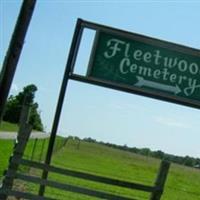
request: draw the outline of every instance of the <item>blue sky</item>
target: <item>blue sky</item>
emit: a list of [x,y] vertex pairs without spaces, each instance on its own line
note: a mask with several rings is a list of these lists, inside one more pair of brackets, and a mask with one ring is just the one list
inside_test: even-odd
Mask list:
[[[32,83],[36,84],[38,88],[36,96],[36,100],[39,104],[43,122],[47,131],[51,129],[56,104],[71,41],[76,21],[78,17],[87,20],[157,38],[181,44],[200,49],[200,42],[199,38],[200,32],[199,22],[200,18],[200,1],[165,1],[164,3],[160,1],[76,1],[58,0],[52,1],[42,0],[37,2],[30,26],[27,34],[24,46],[12,86],[11,93],[15,94],[21,90],[25,85]],[[90,137],[108,142],[131,146],[142,147],[148,147],[154,150],[160,149],[166,152],[181,155],[188,155],[200,157],[200,132],[199,128],[200,114],[199,110],[161,101],[107,89],[73,81],[69,82],[59,126],[59,133],[63,135],[76,135],[80,137]],[[7,49],[20,7],[22,1],[12,0],[2,0],[0,4],[0,57],[1,67]],[[81,73],[87,70],[87,61],[91,44],[88,39],[92,33],[86,33],[86,40],[82,42],[81,52],[76,65],[76,71]]]

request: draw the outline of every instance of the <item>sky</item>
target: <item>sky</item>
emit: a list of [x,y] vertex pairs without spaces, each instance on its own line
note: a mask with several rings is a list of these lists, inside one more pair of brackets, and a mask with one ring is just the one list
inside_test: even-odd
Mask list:
[[[17,68],[10,94],[17,94],[25,86],[32,83],[37,85],[38,89],[35,100],[39,103],[39,109],[46,132],[50,132],[53,120],[61,83],[77,18],[81,18],[90,21],[160,39],[200,49],[200,42],[199,38],[200,32],[199,22],[200,18],[200,1],[140,1],[98,1],[38,0],[36,5],[30,25],[26,37],[22,53]],[[68,85],[58,130],[58,134],[65,136],[75,135],[81,138],[88,137],[101,141],[141,148],[147,147],[153,150],[161,150],[167,153],[184,156],[187,155],[196,157],[200,157],[200,131],[199,127],[200,115],[200,110],[192,108],[136,95],[95,86],[70,80]],[[0,0],[0,64],[1,68],[17,18],[22,1],[14,0]],[[75,68],[76,73],[83,74],[87,69],[87,64],[91,48],[94,31],[86,31],[84,34]]]

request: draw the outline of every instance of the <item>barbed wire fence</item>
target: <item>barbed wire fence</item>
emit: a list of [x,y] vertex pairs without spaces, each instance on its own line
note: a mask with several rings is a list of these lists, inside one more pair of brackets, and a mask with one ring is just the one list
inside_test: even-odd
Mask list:
[[[24,158],[28,159],[32,161],[36,161],[43,162],[45,158],[47,148],[49,139],[45,138],[46,139],[40,139],[36,138],[31,140],[30,141],[24,154]],[[68,138],[57,137],[56,140],[53,152],[55,153],[57,152],[65,146],[67,142]]]

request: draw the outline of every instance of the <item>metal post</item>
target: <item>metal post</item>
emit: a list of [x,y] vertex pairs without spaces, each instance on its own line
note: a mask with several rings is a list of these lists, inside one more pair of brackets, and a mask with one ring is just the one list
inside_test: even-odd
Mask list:
[[0,124],[3,117],[4,109],[9,92],[12,82],[17,66],[18,61],[23,47],[24,41],[29,24],[33,13],[36,2],[36,0],[24,0],[18,17],[12,37],[10,43],[7,53],[4,60],[2,70],[0,76]]
[[161,163],[157,178],[155,183],[155,187],[159,190],[154,191],[151,196],[150,199],[151,200],[160,200],[164,189],[164,187],[167,177],[170,166],[170,162],[163,160]]
[[[82,29],[81,25],[82,21],[81,19],[78,19],[77,22],[70,50],[67,63],[66,66],[62,83],[59,96],[55,114],[53,124],[49,141],[47,153],[45,161],[45,164],[50,164],[52,155],[53,153],[53,149],[56,137],[57,130],[61,113],[64,99],[67,86],[70,74],[71,72],[72,74],[72,69],[75,63],[75,60],[77,55],[80,42],[82,34]],[[43,196],[45,191],[45,187],[44,185],[40,185],[39,194],[41,196]],[[42,179],[47,179],[48,175],[48,171],[46,170],[44,170],[42,175]]]

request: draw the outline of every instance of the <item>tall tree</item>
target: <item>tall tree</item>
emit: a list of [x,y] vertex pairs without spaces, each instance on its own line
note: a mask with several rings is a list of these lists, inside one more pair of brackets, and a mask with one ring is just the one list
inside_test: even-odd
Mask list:
[[18,93],[16,96],[10,96],[7,102],[4,117],[3,115],[3,120],[14,123],[19,123],[20,116],[21,110],[23,105],[29,105],[31,108],[29,121],[33,128],[34,129],[41,131],[43,130],[43,127],[41,119],[40,114],[38,111],[38,103],[34,102],[35,94],[37,90],[37,88],[34,84],[30,84],[23,88],[23,91]]

